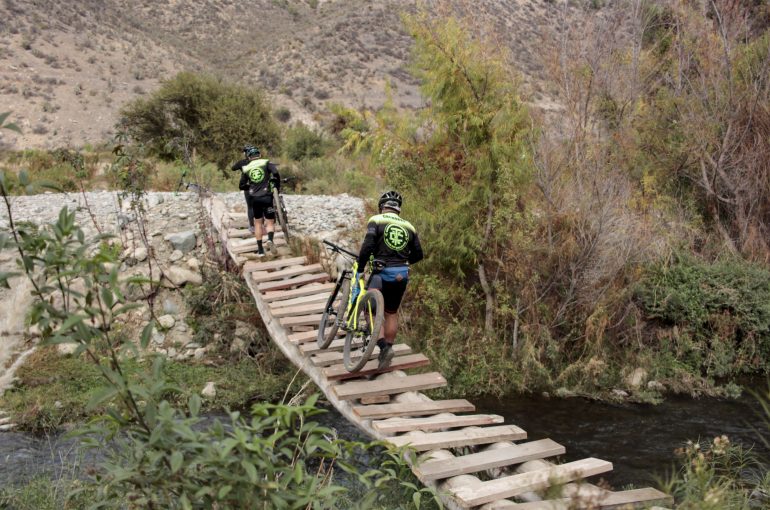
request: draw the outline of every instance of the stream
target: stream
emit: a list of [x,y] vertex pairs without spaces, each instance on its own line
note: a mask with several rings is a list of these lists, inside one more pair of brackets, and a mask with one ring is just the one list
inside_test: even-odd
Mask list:
[[[526,430],[531,440],[548,437],[567,447],[566,461],[593,456],[613,462],[614,469],[604,477],[613,487],[656,485],[656,478],[664,478],[675,464],[674,450],[690,439],[711,440],[725,433],[732,441],[748,445],[757,444],[756,451],[766,459],[770,457],[770,451],[762,445],[754,428],[760,426],[760,405],[752,396],[745,396],[735,400],[697,399],[670,397],[661,405],[614,405],[577,398],[565,399],[549,399],[541,397],[513,396],[499,399],[491,398],[474,399],[478,412],[496,413],[505,417],[505,422],[518,425]],[[0,486],[21,482],[35,476],[72,476],[76,465],[86,466],[98,460],[98,451],[80,451],[77,440],[63,436],[39,437],[19,432],[2,432],[0,436]],[[336,428],[343,439],[365,441],[365,437],[331,409],[317,420],[324,425]]]

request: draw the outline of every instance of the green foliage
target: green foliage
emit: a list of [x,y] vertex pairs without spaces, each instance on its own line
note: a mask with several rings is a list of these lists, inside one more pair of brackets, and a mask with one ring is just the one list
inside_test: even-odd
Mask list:
[[4,129],[12,131],[21,134],[22,132],[19,126],[12,122],[6,122],[8,118],[12,112],[11,111],[0,113],[0,129]]
[[205,160],[214,162],[222,169],[235,158],[242,145],[248,143],[258,146],[265,152],[276,151],[279,147],[279,129],[260,90],[222,81],[214,77],[184,72],[163,83],[159,90],[145,98],[140,98],[123,107],[119,124],[134,140],[147,145],[152,153],[168,159],[182,158],[196,151]]
[[286,156],[290,159],[294,161],[317,158],[324,154],[327,144],[322,134],[309,128],[302,123],[298,123],[287,130],[284,142],[284,148]]
[[82,489],[82,483],[77,480],[61,479],[56,481],[45,478],[36,478],[26,483],[0,489],[0,508],[16,510],[81,510],[94,502],[94,496],[92,491],[84,490],[74,497],[68,496],[73,490]]
[[339,155],[329,157],[304,160],[297,163],[289,171],[296,177],[297,181],[294,185],[296,191],[309,194],[333,194],[346,193],[356,196],[371,196],[377,187],[378,178],[374,169],[367,165],[366,161],[348,159]]
[[[87,155],[81,152],[67,149],[57,149],[52,151],[34,150],[19,151],[7,158],[7,164],[26,171],[33,180],[39,184],[45,183],[47,188],[64,191],[76,191],[81,189],[81,184],[92,180],[96,174],[99,162],[99,157],[96,153]],[[18,182],[18,176],[9,172],[7,178],[10,185]],[[40,192],[43,188],[39,187],[31,192]]]
[[671,265],[651,268],[636,288],[635,295],[647,319],[657,322],[666,332],[659,335],[660,351],[671,351],[680,364],[684,364],[693,372],[719,377],[744,372],[761,370],[767,373],[770,368],[770,291],[766,283],[770,280],[770,270],[738,259],[729,259],[711,264],[686,257],[682,257]]

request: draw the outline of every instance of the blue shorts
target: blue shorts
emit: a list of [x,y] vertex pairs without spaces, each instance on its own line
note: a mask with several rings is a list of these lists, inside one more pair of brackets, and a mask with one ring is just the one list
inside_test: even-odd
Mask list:
[[397,267],[387,267],[372,276],[368,287],[378,289],[382,292],[384,300],[384,308],[386,313],[396,313],[399,307],[406,289],[408,281],[408,266],[399,266]]

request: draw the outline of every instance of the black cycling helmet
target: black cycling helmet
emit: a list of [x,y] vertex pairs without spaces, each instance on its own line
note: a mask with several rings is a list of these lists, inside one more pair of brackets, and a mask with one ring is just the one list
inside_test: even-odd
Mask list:
[[379,199],[378,204],[379,209],[381,212],[383,208],[387,208],[400,212],[403,199],[399,193],[395,191],[390,191],[383,193]]
[[257,148],[252,145],[245,145],[243,148],[244,155],[249,158],[254,157],[259,157],[261,154],[258,148]]

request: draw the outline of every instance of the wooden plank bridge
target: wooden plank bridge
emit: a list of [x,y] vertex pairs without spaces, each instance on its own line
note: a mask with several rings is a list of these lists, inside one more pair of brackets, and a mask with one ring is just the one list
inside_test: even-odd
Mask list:
[[[428,366],[431,361],[422,354],[413,352],[408,345],[396,344],[394,360],[386,370],[378,372],[376,361],[370,362],[357,374],[349,374],[342,364],[342,340],[336,340],[323,352],[316,345],[317,328],[325,302],[334,286],[329,275],[320,264],[310,263],[302,256],[291,256],[281,233],[276,233],[277,258],[265,262],[252,259],[257,243],[249,233],[245,214],[231,213],[219,198],[215,196],[203,199],[213,224],[230,256],[240,267],[270,336],[283,353],[313,381],[342,416],[370,436],[400,446],[409,445],[420,454],[412,470],[423,484],[435,488],[448,508],[468,508],[525,510],[536,509],[561,510],[580,508],[647,508],[672,502],[669,496],[652,488],[611,491],[583,481],[589,477],[611,471],[612,463],[594,457],[556,465],[547,459],[565,454],[566,448],[550,439],[526,442],[527,433],[516,425],[504,424],[501,415],[474,414],[475,406],[465,399],[433,400],[420,391],[447,386],[447,381],[439,372],[422,372],[409,374],[405,371]],[[546,491],[551,499],[542,499]],[[377,376],[372,381],[363,376]]]

